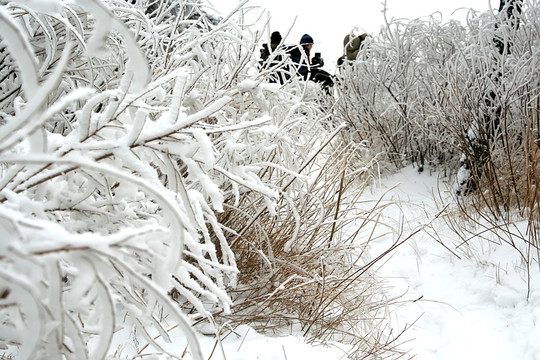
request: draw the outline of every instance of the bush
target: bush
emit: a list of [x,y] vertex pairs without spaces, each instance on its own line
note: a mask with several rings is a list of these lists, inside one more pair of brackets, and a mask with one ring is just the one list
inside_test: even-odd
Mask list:
[[[192,326],[195,321],[221,315],[242,322],[267,321],[283,325],[270,308],[299,319],[306,334],[322,339],[344,339],[347,332],[351,332],[361,351],[375,353],[392,348],[392,341],[382,343],[373,326],[386,330],[379,320],[385,306],[372,306],[370,301],[383,299],[362,248],[355,254],[351,240],[340,233],[353,223],[352,211],[360,190],[352,187],[369,181],[370,158],[363,147],[342,148],[334,140],[339,129],[330,134],[319,120],[329,117],[295,79],[282,88],[265,82],[268,74],[257,72],[254,56],[257,42],[232,22],[207,15],[201,2],[165,1],[148,5],[143,1],[84,1],[72,6],[62,2],[31,3],[31,7],[10,4],[0,7],[1,49],[0,75],[2,79],[0,154],[0,231],[2,235],[0,262],[0,345],[19,358],[103,358],[113,352],[120,357],[130,342],[139,356],[161,353],[173,357],[184,356],[167,350],[163,342],[170,341],[169,328],[180,326],[188,339],[194,359],[203,358]],[[348,159],[355,158],[366,166],[360,170],[354,169]],[[306,294],[307,303],[292,307],[302,292]],[[367,314],[372,316],[357,329],[355,321]],[[357,291],[362,291],[364,304],[358,308]],[[248,317],[252,310],[261,311],[263,316]],[[361,214],[369,220],[375,212]]]
[[476,214],[503,223],[525,217],[529,220],[530,236],[523,245],[538,249],[539,243],[536,234],[538,215],[537,179],[538,175],[538,59],[538,15],[540,7],[537,1],[524,1],[521,10],[504,8],[497,12],[469,13],[467,27],[456,22],[442,23],[434,17],[405,23],[400,21],[389,23],[376,38],[369,39],[355,62],[347,64],[341,69],[338,91],[340,95],[337,112],[354,128],[354,140],[367,142],[374,152],[380,153],[397,168],[409,163],[416,163],[420,171],[427,165],[455,175],[456,191],[466,216],[473,217],[476,223]]
[[[171,3],[152,10],[122,1],[110,1],[107,6],[97,1],[71,7],[59,2],[31,8],[8,4],[0,9],[3,43],[1,72],[3,80],[1,153],[2,177],[0,186],[2,243],[1,270],[3,342],[17,346],[19,358],[52,357],[103,358],[113,345],[129,339],[112,339],[121,318],[127,328],[131,326],[155,349],[166,352],[152,337],[156,330],[166,338],[167,323],[179,323],[189,339],[195,359],[201,357],[191,324],[167,294],[172,289],[187,300],[204,318],[217,308],[229,312],[231,301],[225,289],[237,282],[236,259],[224,237],[215,213],[222,210],[228,187],[240,194],[247,189],[260,194],[272,210],[279,195],[256,175],[262,167],[258,161],[272,151],[268,142],[275,130],[264,103],[256,101],[259,89],[249,66],[254,44],[229,22],[213,24],[195,4]],[[264,166],[282,167],[269,158]]]

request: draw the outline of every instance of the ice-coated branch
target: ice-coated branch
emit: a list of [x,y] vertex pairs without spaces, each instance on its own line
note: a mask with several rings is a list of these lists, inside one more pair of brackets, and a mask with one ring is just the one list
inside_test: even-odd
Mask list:
[[[194,317],[211,318],[214,313],[231,313],[233,304],[228,292],[239,284],[240,271],[230,237],[243,227],[228,228],[221,223],[235,205],[255,204],[274,213],[284,181],[290,180],[283,192],[305,193],[302,163],[319,144],[316,104],[303,104],[299,85],[291,81],[291,88],[280,89],[263,81],[254,61],[255,39],[227,19],[217,21],[204,13],[200,2],[163,1],[147,7],[145,1],[94,0],[73,2],[51,1],[52,8],[29,1],[24,9],[14,4],[0,8],[0,26],[10,38],[5,53],[12,58],[4,64],[6,96],[0,103],[0,112],[6,115],[0,126],[0,217],[0,273],[1,285],[0,332],[10,354],[31,358],[61,357],[82,359],[105,358],[110,356],[145,357],[156,350],[180,359],[179,345],[171,351],[168,321],[178,322],[196,360],[203,357],[186,310],[195,311]],[[40,133],[48,145],[38,149],[30,135]],[[139,341],[149,345],[137,349]]]

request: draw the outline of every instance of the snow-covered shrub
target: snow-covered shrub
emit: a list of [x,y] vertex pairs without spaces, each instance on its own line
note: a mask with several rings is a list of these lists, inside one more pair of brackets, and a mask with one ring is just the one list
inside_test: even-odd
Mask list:
[[[490,136],[498,140],[507,130],[509,135],[522,132],[531,113],[530,108],[536,93],[536,57],[538,1],[525,1],[521,13],[516,15],[519,20],[506,21],[506,12],[469,13],[467,27],[455,21],[443,23],[435,17],[407,22],[396,20],[387,23],[376,38],[368,38],[357,60],[342,67],[337,88],[340,95],[338,115],[350,124],[356,139],[365,140],[375,149],[382,152],[399,167],[402,161],[445,166],[449,170],[454,170],[464,152],[469,158],[475,143],[487,143]],[[517,138],[508,149],[500,152],[514,153],[514,146],[520,146]]]
[[[445,82],[440,90],[447,100],[444,123],[449,130],[448,135],[459,148],[461,168],[456,181],[459,195],[478,190],[477,195],[460,199],[471,206],[464,205],[468,212],[479,213],[499,221],[511,221],[517,209],[520,217],[524,215],[530,220],[531,229],[536,228],[538,202],[536,180],[538,171],[537,154],[538,150],[537,133],[539,70],[538,32],[540,5],[537,1],[524,1],[520,12],[515,11],[510,18],[505,9],[500,12],[485,12],[469,19],[466,35],[458,51],[447,63]],[[535,231],[531,231],[531,240],[536,238]]]
[[[527,218],[531,229],[529,238],[524,241],[525,246],[539,247],[536,231],[538,224],[538,102],[540,78],[539,55],[539,22],[540,4],[537,0],[520,1],[522,8],[493,9],[480,13],[470,12],[465,26],[456,22],[442,23],[434,17],[407,22],[397,21],[389,22],[377,37],[368,39],[357,60],[342,67],[337,88],[340,95],[337,112],[354,130],[353,139],[367,142],[372,151],[383,154],[398,167],[410,162],[417,163],[420,169],[426,164],[442,167],[455,176],[457,195],[472,194],[477,189],[476,195],[460,198],[462,208],[476,223],[476,215],[502,222],[511,221],[516,215]],[[507,1],[506,5],[519,2]]]
[[337,341],[353,345],[350,356],[356,359],[370,358],[375,355],[399,358],[396,341],[398,333],[391,333],[388,322],[390,307],[383,288],[384,282],[377,276],[373,267],[384,255],[371,260],[368,252],[370,236],[366,236],[366,226],[376,223],[383,204],[364,207],[358,205],[363,190],[372,182],[371,178],[375,165],[366,146],[354,144],[321,144],[332,149],[330,154],[314,161],[309,172],[314,175],[304,186],[291,190],[290,178],[280,182],[282,196],[275,216],[268,216],[262,201],[246,197],[238,208],[224,212],[221,222],[228,227],[241,229],[240,233],[231,240],[231,247],[238,256],[239,287],[231,292],[234,302],[232,315],[224,317],[232,323],[249,323],[257,329],[272,334],[283,334],[291,331],[302,333],[308,342],[322,342]]
[[370,270],[375,262],[366,258],[365,248],[352,245],[357,232],[344,233],[360,217],[366,222],[377,216],[375,210],[360,212],[354,205],[370,174],[370,157],[364,145],[335,145],[340,130],[324,123],[330,117],[318,102],[314,85],[293,79],[284,86],[265,82],[270,73],[258,70],[255,57],[257,37],[233,22],[208,15],[199,1],[76,1],[72,3],[51,0],[9,3],[0,7],[0,89],[0,167],[0,347],[20,359],[59,358],[76,359],[158,355],[181,358],[185,349],[165,344],[172,339],[169,330],[180,326],[188,340],[192,359],[202,358],[192,327],[194,322],[220,314],[234,322],[267,322],[277,326],[298,321],[310,339],[342,340],[352,335],[359,354],[380,353],[395,345],[382,339],[387,308],[380,284]]
[[226,289],[237,286],[237,262],[215,213],[223,210],[226,202],[240,203],[246,193],[256,193],[268,213],[275,214],[278,189],[264,180],[266,171],[293,177],[307,154],[306,150],[322,127],[306,123],[314,120],[318,110],[293,94],[283,95],[276,86],[261,84],[264,79],[251,66],[256,42],[233,23],[206,16],[199,2],[163,2],[146,7],[145,2],[107,1],[92,0],[69,5],[61,1],[11,3],[0,7],[2,92],[0,134],[1,179],[0,184],[0,294],[0,346],[21,359],[48,358],[99,359],[130,342],[141,345],[134,350],[180,357],[181,351],[172,353],[160,343],[169,339],[167,328],[179,325],[188,337],[193,358],[202,358],[191,325],[178,303],[185,305],[195,318],[211,317],[213,312],[230,312],[231,301]]
[[356,61],[346,63],[340,67],[337,89],[339,96],[337,112],[349,125],[352,130],[351,135],[355,141],[367,141],[373,153],[381,153],[398,168],[407,163],[414,162],[420,167],[430,164],[439,164],[454,158],[456,150],[444,121],[446,100],[441,88],[445,82],[447,63],[456,52],[464,36],[465,30],[458,22],[443,23],[435,17],[420,19],[409,22],[398,20],[388,21],[377,37],[367,37]]
[[[538,154],[539,150],[538,133],[540,69],[538,65],[540,58],[539,26],[540,4],[536,1],[524,1],[520,12],[515,12],[510,17],[505,11],[498,13],[487,12],[469,20],[468,46],[454,60],[450,69],[455,73],[446,92],[451,102],[455,104],[454,117],[459,127],[452,128],[461,133],[459,142],[462,153],[462,164],[457,182],[457,189],[462,195],[470,192],[470,196],[459,198],[461,214],[472,226],[455,232],[463,236],[465,244],[471,237],[470,232],[491,233],[503,243],[508,243],[521,254],[524,269],[528,272],[531,266],[539,261],[538,249],[540,242],[537,231],[540,218],[538,211],[538,177],[539,171]],[[513,223],[524,219],[528,224],[528,232],[516,232]]]
[[449,72],[456,74],[448,79],[448,87],[445,92],[451,102],[455,104],[452,114],[457,125],[451,128],[457,133],[461,152],[474,186],[489,191],[484,201],[494,208],[504,212],[513,207],[522,208],[526,195],[528,172],[537,168],[528,165],[536,150],[535,140],[538,127],[534,119],[537,111],[536,100],[538,96],[538,14],[540,7],[537,1],[525,2],[521,13],[516,14],[517,22],[510,21],[504,12],[495,14],[488,12],[470,20],[467,41],[468,46],[450,63]]
[[[467,28],[454,21],[444,24],[432,17],[426,20],[419,19],[407,23],[396,21],[389,23],[375,39],[368,39],[359,59],[342,67],[338,89],[341,96],[338,108],[339,115],[350,124],[357,139],[366,140],[376,149],[383,152],[400,167],[402,160],[424,164],[442,165],[453,171],[464,153],[468,162],[480,155],[471,153],[487,146],[482,156],[490,156],[492,145],[500,148],[492,154],[503,162],[495,167],[502,170],[508,162],[503,153],[513,154],[521,144],[531,116],[536,93],[537,77],[536,55],[538,2],[526,1],[516,20],[507,20],[506,12],[470,13]],[[512,141],[503,142],[491,141],[511,136]],[[485,171],[486,167],[477,167],[471,170]]]

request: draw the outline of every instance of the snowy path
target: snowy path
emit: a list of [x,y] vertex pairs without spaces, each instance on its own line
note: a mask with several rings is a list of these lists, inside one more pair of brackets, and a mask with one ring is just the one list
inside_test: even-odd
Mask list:
[[[416,322],[404,336],[412,341],[405,345],[419,359],[475,359],[514,359],[527,360],[540,359],[540,287],[537,267],[533,276],[530,300],[526,301],[526,281],[515,250],[501,246],[489,248],[483,240],[476,243],[478,259],[458,253],[461,259],[453,255],[425,232],[421,232],[396,252],[378,271],[380,275],[387,278],[394,294],[404,294],[402,299],[421,299],[415,302],[406,303],[395,310],[393,326],[397,328]],[[404,235],[426,222],[438,212],[431,192],[437,192],[437,178],[428,174],[419,174],[411,167],[394,176],[384,180],[382,186],[372,194],[375,200],[390,187],[400,184],[385,195],[385,201],[396,202],[384,211],[385,221],[396,226],[401,218],[404,222]],[[458,243],[457,237],[444,225],[443,220],[437,220],[427,230],[449,244]],[[393,240],[393,235],[386,235],[376,241],[371,252],[375,256]]]
[[[403,303],[394,309],[391,325],[397,332],[414,323],[400,340],[405,343],[401,349],[409,349],[414,359],[427,360],[540,360],[540,277],[537,269],[533,275],[530,299],[526,301],[526,285],[517,255],[512,249],[499,246],[491,248],[481,241],[474,244],[478,256],[474,258],[459,252],[460,258],[453,255],[423,230],[397,250],[377,271],[380,276],[386,278],[391,292],[389,296],[402,295]],[[301,339],[293,336],[274,338],[258,334],[248,326],[241,326],[223,340],[223,355],[214,337],[200,337],[205,359],[220,360],[282,360],[299,359],[322,360],[346,360],[342,349],[305,345]],[[418,174],[413,168],[407,168],[394,176],[383,180],[372,192],[366,191],[364,198],[376,201],[387,191],[383,201],[390,204],[384,211],[384,222],[396,231],[402,223],[404,235],[428,223],[438,211],[432,193],[437,191],[438,178],[434,175]],[[387,248],[395,238],[395,233],[382,228],[378,230],[380,236],[372,245],[372,255],[376,256]],[[428,230],[449,244],[459,241],[441,220],[432,223]]]

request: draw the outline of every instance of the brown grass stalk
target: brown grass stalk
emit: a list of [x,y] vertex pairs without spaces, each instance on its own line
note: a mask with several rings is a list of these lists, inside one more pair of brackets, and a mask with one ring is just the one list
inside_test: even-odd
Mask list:
[[371,180],[371,164],[364,159],[365,167],[360,172],[356,167],[365,154],[359,145],[342,145],[337,145],[324,162],[308,170],[315,175],[302,192],[282,192],[283,197],[279,204],[277,215],[273,217],[259,211],[263,205],[261,200],[244,200],[239,208],[228,207],[219,220],[229,229],[242,228],[242,234],[231,234],[235,240],[233,247],[240,273],[238,288],[229,290],[234,303],[232,315],[223,315],[223,319],[233,324],[249,324],[259,331],[280,334],[291,328],[303,332],[308,342],[344,341],[355,345],[358,354],[394,352],[396,344],[387,334],[386,321],[388,314],[388,303],[383,292],[381,282],[374,273],[374,265],[399,245],[394,246],[373,259],[369,259],[367,249],[370,238],[359,238],[363,227],[378,223],[378,216],[384,205],[377,203],[370,209],[361,212],[355,205],[359,203],[362,192]]

